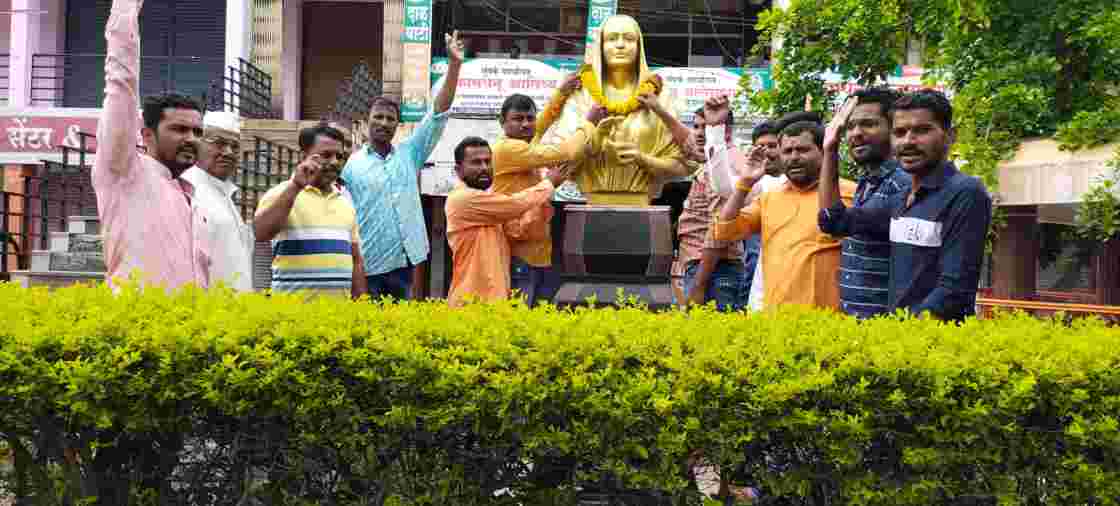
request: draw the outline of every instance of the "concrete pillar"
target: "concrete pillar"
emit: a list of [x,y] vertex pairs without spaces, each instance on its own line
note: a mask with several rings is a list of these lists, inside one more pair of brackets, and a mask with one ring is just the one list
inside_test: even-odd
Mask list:
[[[9,106],[24,107],[31,105],[32,93],[31,75],[33,55],[38,54],[63,52],[65,44],[65,0],[10,0],[9,62]],[[41,94],[35,98],[46,99],[54,98]]]
[[[226,38],[225,42],[226,68],[222,71],[228,76],[230,72],[229,68],[240,68],[240,60],[250,61],[251,57],[252,37],[252,6],[250,0],[227,0],[226,15]],[[239,100],[238,96],[234,95],[231,101],[237,104]],[[226,106],[230,111],[234,110],[232,106]]]
[[24,107],[29,106],[31,94],[31,77],[32,54],[37,53],[36,21],[39,14],[33,11],[39,10],[38,0],[12,0],[11,4],[12,12],[10,16],[11,27],[10,31],[9,70],[9,106]]
[[1034,300],[1037,289],[1037,275],[1040,244],[1038,234],[1038,206],[1010,206],[1004,208],[1006,212],[1006,226],[999,231],[999,238],[994,247],[993,256],[992,285],[992,296],[999,299]]
[[283,0],[282,23],[282,44],[280,68],[281,78],[281,86],[283,93],[283,119],[293,121],[301,120],[302,66],[302,0]]

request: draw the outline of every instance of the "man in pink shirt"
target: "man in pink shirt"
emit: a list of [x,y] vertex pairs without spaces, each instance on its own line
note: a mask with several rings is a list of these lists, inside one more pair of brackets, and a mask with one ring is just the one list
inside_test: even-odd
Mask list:
[[[98,147],[92,174],[93,187],[97,196],[109,283],[116,284],[135,274],[145,283],[172,289],[188,284],[206,287],[209,282],[209,247],[206,243],[208,218],[194,203],[192,185],[178,177],[197,161],[203,128],[201,104],[189,97],[173,94],[146,98],[143,104],[143,126],[135,110],[138,103],[140,39],[138,20],[143,0],[114,0],[106,27],[105,98],[97,132]],[[147,153],[140,153],[135,144],[138,129],[142,134]]]

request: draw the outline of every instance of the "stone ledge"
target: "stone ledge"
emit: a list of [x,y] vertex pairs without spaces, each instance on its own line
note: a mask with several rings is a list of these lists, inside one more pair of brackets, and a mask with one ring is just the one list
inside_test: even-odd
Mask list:
[[46,286],[52,288],[57,288],[69,286],[80,283],[91,282],[99,282],[104,280],[104,273],[94,272],[44,272],[14,271],[10,274],[12,283],[17,283],[26,288],[41,286]]

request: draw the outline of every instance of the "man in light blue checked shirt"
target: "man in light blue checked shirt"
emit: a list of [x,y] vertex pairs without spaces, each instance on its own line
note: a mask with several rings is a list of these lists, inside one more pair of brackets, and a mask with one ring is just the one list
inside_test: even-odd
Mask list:
[[444,83],[435,100],[432,111],[428,113],[409,138],[395,147],[391,143],[400,121],[400,108],[398,103],[386,96],[373,99],[369,119],[369,143],[351,155],[341,174],[355,206],[370,297],[377,299],[386,296],[398,299],[408,299],[414,266],[426,260],[430,251],[418,186],[418,174],[439,141],[447,122],[463,59],[463,46],[456,33],[445,36],[449,65]]

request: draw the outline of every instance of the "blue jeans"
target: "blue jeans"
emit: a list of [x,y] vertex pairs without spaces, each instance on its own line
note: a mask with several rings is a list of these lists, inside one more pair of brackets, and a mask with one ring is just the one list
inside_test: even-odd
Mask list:
[[[754,273],[757,267],[760,256],[761,246],[760,234],[754,234],[744,241],[744,249],[743,262],[745,269],[745,284],[744,286],[745,298],[749,296],[752,285]],[[744,307],[746,304],[746,299],[744,299]]]
[[538,304],[552,301],[559,288],[561,281],[558,273],[551,267],[538,267],[529,265],[519,258],[513,257],[511,261],[511,289],[519,291],[521,296],[525,297],[530,307],[534,307]]
[[[742,264],[734,260],[721,260],[712,273],[706,288],[705,301],[715,301],[718,309],[722,311],[737,311],[745,307],[749,292],[746,288],[746,280]],[[687,298],[694,285],[696,276],[700,267],[700,261],[691,261],[686,267],[683,279],[683,294]]]
[[399,300],[408,300],[414,268],[412,265],[385,273],[367,276],[369,294],[372,300],[376,301],[386,296]]

